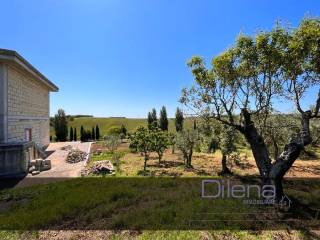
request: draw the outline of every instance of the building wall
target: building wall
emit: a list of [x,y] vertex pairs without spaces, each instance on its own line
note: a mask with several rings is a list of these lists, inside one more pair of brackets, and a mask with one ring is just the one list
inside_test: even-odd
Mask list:
[[8,135],[8,142],[20,142],[25,141],[25,129],[32,129],[32,140],[43,147],[48,145],[50,140],[49,125],[49,91],[47,87],[32,77],[30,74],[12,66],[8,66],[7,70],[8,82]]

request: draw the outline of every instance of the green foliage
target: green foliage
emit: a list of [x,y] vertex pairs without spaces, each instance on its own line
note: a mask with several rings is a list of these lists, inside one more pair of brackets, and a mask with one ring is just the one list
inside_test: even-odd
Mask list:
[[80,135],[80,140],[81,142],[85,142],[91,140],[92,140],[92,131],[88,130],[85,130],[83,126],[81,126]]
[[221,124],[216,121],[212,121],[209,119],[203,119],[198,125],[197,129],[199,133],[199,139],[198,146],[197,146],[199,151],[205,153],[213,153],[218,149],[220,140],[219,135],[221,131]]
[[151,112],[148,112],[147,120],[148,124],[148,128],[150,125],[151,127],[153,123],[153,119],[152,114]]
[[98,125],[96,125],[96,132],[95,130],[96,136],[96,140],[100,140],[101,135],[100,134],[100,130]]
[[[198,56],[192,57],[188,63],[196,84],[189,89],[183,88],[180,102],[186,105],[200,115],[214,118],[222,123],[233,127],[241,133],[251,145],[252,150],[257,153],[259,149],[257,142],[267,143],[269,148],[278,142],[280,150],[282,143],[290,143],[291,130],[286,126],[282,129],[275,127],[268,128],[269,122],[276,118],[276,110],[273,103],[277,101],[284,101],[288,104],[292,104],[292,109],[297,108],[300,117],[310,114],[310,119],[318,116],[320,105],[320,93],[316,103],[316,107],[310,111],[302,109],[300,102],[312,87],[319,86],[320,63],[319,59],[320,53],[320,18],[308,18],[302,20],[299,26],[294,29],[284,26],[279,23],[270,31],[260,31],[254,36],[240,35],[232,46],[219,55],[212,58],[211,67],[207,68],[203,58]],[[259,157],[266,159],[262,161],[256,161],[260,168],[271,164],[268,149],[264,149]],[[299,137],[303,138],[304,145],[309,143],[310,139],[307,124],[300,126]],[[232,146],[226,147],[229,143],[222,147],[224,153],[229,153]],[[256,136],[255,142],[250,140],[251,136]],[[296,157],[292,155],[290,160],[294,161]],[[237,117],[238,113],[241,113],[241,117]],[[274,151],[275,158],[278,153]],[[284,169],[289,169],[282,165]],[[258,128],[258,132],[254,133]]]
[[134,133],[129,136],[130,142],[130,147],[133,148],[139,152],[144,155],[144,171],[146,171],[146,164],[150,154],[153,150],[153,145],[152,141],[151,132],[150,130],[144,127],[140,126]]
[[236,166],[240,166],[241,162],[241,160],[240,153],[236,152],[231,152],[233,153],[230,153],[227,159],[227,164],[229,167],[232,172],[233,167]]
[[85,141],[84,140],[84,128],[81,124],[80,137],[81,142]]
[[100,154],[93,154],[93,156],[91,156],[90,161],[94,161],[92,162],[106,160],[110,160],[114,161],[113,157],[115,154],[117,158],[122,158],[129,152],[126,150],[115,150],[114,153],[108,150]]
[[114,153],[116,151],[119,146],[121,142],[120,141],[119,135],[115,134],[113,135],[108,135],[104,137],[105,141],[105,145],[111,153]]
[[176,143],[177,147],[183,154],[184,159],[186,167],[190,168],[191,167],[193,166],[191,164],[193,152],[194,147],[195,147],[199,140],[199,136],[198,131],[194,130],[195,129],[191,129],[189,130],[185,130],[181,131],[177,134],[177,138]]
[[71,126],[70,128],[69,141],[73,141],[74,140],[74,136],[73,129]]
[[56,141],[63,141],[61,142],[67,141],[68,131],[68,123],[67,118],[63,109],[59,109],[57,114],[55,115],[54,122],[55,133],[56,137]]
[[221,142],[220,147],[222,154],[227,156],[231,154],[232,152],[236,151],[235,138],[235,132],[236,130],[232,127],[225,125],[224,124],[223,129],[221,135]]
[[74,132],[73,140],[76,141],[78,140],[77,131],[77,127],[76,129],[75,127]]
[[165,106],[163,106],[160,111],[160,115],[159,124],[160,129],[164,131],[168,131],[168,123],[167,112]]
[[124,124],[121,124],[121,132],[125,137],[127,134],[127,129]]
[[175,152],[176,140],[176,134],[172,133],[169,133],[168,136],[169,141],[169,145],[171,145],[172,149],[172,154],[176,153]]
[[289,141],[287,140],[298,136],[300,130],[299,125],[300,123],[294,115],[284,114],[274,114],[268,118],[264,123],[258,124],[258,126],[265,139],[265,143],[267,144],[269,151],[273,155],[273,159],[276,160],[279,156],[279,155],[284,149],[285,144]]
[[319,119],[316,119],[315,121],[311,123],[311,131],[313,138],[312,146],[317,146],[319,144],[320,140],[320,123]]
[[[279,24],[270,32],[260,32],[254,37],[244,35],[240,35],[234,45],[221,54],[212,59],[212,68],[208,70],[202,58],[197,56],[193,57],[188,63],[196,82],[196,86],[189,89],[183,89],[181,102],[191,106],[193,102],[196,109],[200,109],[205,113],[214,113],[215,118],[227,120],[230,124],[235,124],[231,119],[236,109],[250,108],[251,112],[259,115],[262,110],[271,110],[273,100],[277,98],[295,99],[300,100],[303,94],[307,91],[309,87],[319,84],[318,76],[320,72],[319,67],[319,60],[320,22],[319,18],[306,18],[301,23],[298,28],[293,30],[286,28]],[[222,119],[222,113],[227,113],[228,119]]]
[[167,132],[162,130],[159,128],[153,128],[150,132],[150,138],[152,142],[152,151],[155,151],[158,155],[159,160],[159,164],[160,164],[164,151],[167,149],[170,143],[169,136]]
[[111,126],[108,130],[108,132],[107,130],[108,135],[120,135],[121,131],[121,127],[117,126]]
[[[77,128],[79,137],[80,139],[80,132],[81,126],[87,129],[97,125],[99,126],[100,134],[100,138],[108,134],[108,129],[112,126],[120,126],[123,124],[127,130],[127,134],[136,130],[138,126],[143,126],[148,127],[147,119],[139,118],[128,118],[118,117],[98,118],[94,117],[90,118],[86,118],[75,118],[74,121],[68,123],[69,127]],[[174,133],[176,132],[175,125],[175,119],[168,118],[169,123],[168,126],[168,131]],[[193,123],[191,118],[185,118],[184,125],[186,128],[191,127]],[[54,136],[54,126],[52,125],[50,132],[51,135]],[[53,120],[54,124],[54,117]]]
[[121,140],[125,139],[127,135],[127,130],[125,126],[125,125],[122,124],[121,127],[120,132],[121,132],[119,136]]
[[175,124],[176,132],[179,132],[183,130],[183,124],[184,118],[182,110],[179,108],[177,108],[175,116]]
[[93,126],[92,129],[91,134],[92,140],[95,140],[96,138],[95,129]]
[[151,112],[148,113],[148,119],[147,117],[148,123],[148,128],[150,129],[154,127],[157,127],[158,126],[157,115],[156,110],[154,107]]
[[92,140],[92,134],[91,136],[92,132],[90,130],[86,130],[84,129],[81,136],[81,141],[84,142]]

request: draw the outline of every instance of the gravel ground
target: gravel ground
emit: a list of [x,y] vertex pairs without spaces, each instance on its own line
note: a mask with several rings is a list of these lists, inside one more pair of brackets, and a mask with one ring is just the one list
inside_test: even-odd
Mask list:
[[81,151],[88,153],[88,158],[90,151],[92,142],[87,142],[83,143],[79,142],[59,142],[57,143],[51,143],[45,151],[53,152],[47,159],[51,160],[51,169],[47,171],[40,172],[40,174],[33,176],[29,173],[23,180],[18,183],[17,187],[21,187],[28,186],[41,183],[47,183],[55,181],[64,180],[68,178],[77,177],[81,177],[81,171],[85,168],[87,160],[80,162],[71,164],[65,161],[70,150],[62,150],[61,148],[68,146],[72,146],[72,149],[78,149]]
[[51,169],[48,171],[44,171],[40,173],[37,177],[52,177],[56,178],[73,177],[81,177],[81,170],[86,166],[86,161],[84,161],[72,164],[66,162],[67,155],[71,151],[67,150],[61,150],[62,147],[70,146],[74,149],[78,149],[89,154],[90,153],[91,143],[89,142],[82,143],[80,142],[60,142],[56,143],[51,143],[45,151],[54,151],[47,159],[51,159]]

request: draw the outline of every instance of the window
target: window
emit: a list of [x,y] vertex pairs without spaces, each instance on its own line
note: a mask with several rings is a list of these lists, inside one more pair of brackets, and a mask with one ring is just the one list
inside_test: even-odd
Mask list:
[[32,141],[32,129],[25,129],[25,141]]

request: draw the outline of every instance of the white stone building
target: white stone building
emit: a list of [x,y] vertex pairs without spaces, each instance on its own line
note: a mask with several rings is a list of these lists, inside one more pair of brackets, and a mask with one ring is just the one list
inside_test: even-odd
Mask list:
[[0,170],[4,160],[11,161],[9,155],[3,151],[1,156],[1,146],[11,145],[16,145],[20,143],[25,143],[32,142],[41,148],[45,148],[50,143],[50,129],[49,106],[49,93],[58,91],[58,88],[21,56],[17,52],[0,48]]

